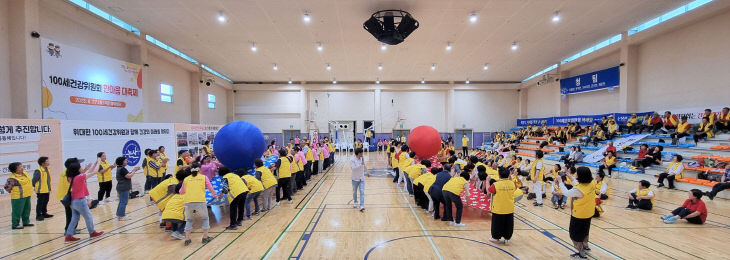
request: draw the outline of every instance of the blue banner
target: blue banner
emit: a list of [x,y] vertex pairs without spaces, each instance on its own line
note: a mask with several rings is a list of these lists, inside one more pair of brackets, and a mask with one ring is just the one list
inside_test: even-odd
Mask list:
[[[619,125],[625,125],[630,117],[634,113],[613,113],[609,114],[587,115],[566,116],[558,117],[541,118],[521,119],[517,119],[517,127],[523,127],[529,124],[536,125],[541,125],[543,121],[549,126],[567,126],[568,123],[572,123],[577,122],[582,126],[588,126],[593,125],[594,122],[600,122],[601,118],[605,116],[605,117],[614,116],[614,117]],[[640,123],[645,114],[653,112],[644,112],[640,113],[636,113]]]
[[578,93],[591,91],[613,87],[619,87],[619,67],[617,66],[597,71],[559,80],[560,82],[561,94],[565,95]]
[[544,123],[549,126],[554,124],[553,121],[553,117],[550,117],[546,118],[542,118],[522,119],[517,119],[517,126],[523,127],[528,125],[528,124],[540,126]]

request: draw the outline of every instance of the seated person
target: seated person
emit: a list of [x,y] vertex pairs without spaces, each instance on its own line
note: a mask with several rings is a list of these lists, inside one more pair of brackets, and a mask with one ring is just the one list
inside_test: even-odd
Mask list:
[[608,118],[606,116],[602,116],[599,122],[599,126],[605,131],[607,131],[608,122]]
[[705,194],[711,200],[715,199],[714,198],[719,192],[724,190],[730,188],[730,163],[726,164],[724,173],[721,178],[720,182],[719,182],[713,186],[712,190],[708,192],[705,192]]
[[650,182],[646,180],[640,180],[638,187],[634,189],[629,192],[629,205],[625,208],[632,209],[637,209],[650,210],[653,208],[654,198],[655,197],[653,192],[650,188]]
[[607,123],[607,139],[610,140],[614,138],[618,133],[619,127],[612,115]]
[[666,178],[668,182],[668,189],[675,189],[674,182],[676,178],[682,178],[684,171],[684,166],[682,162],[683,158],[681,155],[678,154],[673,157],[672,161],[667,169],[664,173],[659,174],[658,181],[658,188],[664,186],[663,182]]
[[648,145],[644,144],[642,144],[638,152],[637,158],[635,158],[632,162],[632,166],[638,168],[640,167],[640,163],[644,160],[649,151],[648,150]]
[[648,130],[652,129],[651,128],[651,115],[652,114],[649,113],[645,114],[641,122],[641,127],[637,130],[639,130],[638,134],[642,134],[645,129]]
[[649,123],[649,128],[652,132],[652,134],[656,134],[656,131],[661,129],[664,126],[663,121],[659,114],[656,112],[654,112],[652,117]]
[[708,138],[712,138],[714,136],[713,127],[712,123],[710,121],[712,117],[703,117],[702,119],[702,123],[700,124],[698,129],[695,133],[693,137],[695,144],[697,144],[700,139]]
[[568,138],[567,127],[561,127],[563,128],[559,128],[556,132],[556,141],[562,144],[566,144]]
[[560,160],[566,163],[566,165],[567,167],[568,159],[571,157],[575,155],[578,146],[573,146],[572,148],[571,146],[571,151],[566,155],[562,155]]
[[609,151],[607,155],[604,157],[604,161],[599,167],[599,172],[603,174],[605,168],[606,170],[607,168],[609,177],[611,177],[613,169],[616,168],[616,157],[614,152],[613,151]]
[[669,111],[665,111],[664,116],[664,125],[662,129],[662,133],[666,134],[671,130],[672,130],[676,129],[679,123],[678,116],[673,114]]
[[652,165],[661,165],[662,163],[662,153],[663,147],[661,146],[655,146],[651,151],[646,154],[644,159],[639,163],[639,169],[643,174],[645,171],[645,167],[648,167]]
[[635,113],[631,115],[631,116],[627,121],[626,126],[624,126],[624,129],[626,129],[626,132],[630,134],[633,130],[634,133],[638,133],[638,131],[641,127],[641,125],[639,119]]
[[[558,183],[554,181],[554,177],[546,177],[545,180],[547,188],[547,194],[551,194],[551,200],[554,209],[564,209],[567,202],[567,197],[563,195],[562,191],[560,188]],[[565,182],[565,176],[559,176],[556,178],[562,178]],[[566,187],[570,190],[569,184],[566,183]]]
[[599,171],[596,175],[596,180],[595,178],[596,184],[596,189],[595,189],[597,197],[601,199],[601,200],[605,200],[609,198],[608,197],[610,190],[608,189],[606,181],[604,180],[605,176],[605,173]]
[[605,157],[608,153],[609,152],[613,152],[615,156],[616,152],[617,154],[617,149],[612,141],[608,141],[607,143],[607,147],[603,154]]
[[718,115],[718,117],[717,121],[715,125],[718,132],[722,132],[726,133],[730,132],[730,108],[726,107],[725,106],[722,110],[721,114]]
[[669,214],[662,216],[664,223],[671,224],[675,224],[678,218],[687,220],[689,223],[696,224],[703,224],[706,220],[708,213],[705,204],[701,199],[703,193],[698,189],[693,189],[689,191],[689,198],[679,207],[673,211]]
[[594,146],[598,146],[598,143],[601,141],[607,140],[605,132],[599,125],[595,134],[591,139],[591,142],[592,140]]
[[691,126],[687,121],[688,117],[686,116],[682,116],[681,121],[677,126],[676,128],[676,132],[671,134],[670,136],[672,139],[672,143],[673,145],[677,145],[679,139],[690,135],[690,130]]

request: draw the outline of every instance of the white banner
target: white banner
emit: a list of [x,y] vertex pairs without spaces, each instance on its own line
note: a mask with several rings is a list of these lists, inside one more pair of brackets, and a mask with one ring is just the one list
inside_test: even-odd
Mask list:
[[718,118],[722,112],[723,106],[712,106],[708,107],[684,108],[680,108],[661,110],[655,110],[664,120],[664,111],[670,111],[673,115],[677,115],[678,119],[681,119],[682,116],[687,116],[689,124],[697,125],[701,123],[702,118],[704,115],[704,109],[711,109],[713,114],[715,114]]
[[[637,135],[632,135],[614,140],[614,145],[618,150],[625,146],[630,145],[644,138],[650,134],[635,134]],[[608,146],[602,146],[601,148],[583,158],[583,162],[594,163],[599,161],[604,158],[603,154]]]
[[131,122],[142,122],[143,107],[142,74],[141,65],[131,63],[115,59],[51,40],[42,38],[41,43],[43,118],[48,119],[116,121]]
[[114,162],[115,158],[123,155],[127,158],[129,166],[140,166],[144,157],[143,153],[146,148],[155,149],[163,145],[166,149],[166,155],[171,159],[168,163],[168,173],[174,172],[174,163],[176,158],[174,128],[174,123],[141,123],[85,121],[70,120],[61,122],[61,127],[63,147],[63,158],[75,157],[86,160],[83,164],[95,162],[97,152],[105,152],[109,162]]

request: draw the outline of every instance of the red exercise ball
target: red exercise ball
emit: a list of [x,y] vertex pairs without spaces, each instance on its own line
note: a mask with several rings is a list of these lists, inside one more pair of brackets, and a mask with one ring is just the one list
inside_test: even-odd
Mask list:
[[441,140],[440,135],[438,131],[432,127],[428,126],[419,126],[410,131],[408,138],[408,145],[412,151],[416,153],[418,157],[427,158],[437,154],[441,147]]

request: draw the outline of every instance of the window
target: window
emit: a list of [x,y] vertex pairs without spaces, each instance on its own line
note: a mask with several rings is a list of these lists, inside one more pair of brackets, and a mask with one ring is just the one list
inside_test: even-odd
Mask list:
[[635,27],[629,30],[628,31],[628,35],[632,35],[655,26],[666,21],[683,14],[703,5],[713,1],[714,0],[696,0],[689,3],[650,20]]
[[215,109],[216,96],[212,94],[208,94],[207,97],[208,104],[208,108],[213,109]]
[[94,6],[88,3],[83,0],[68,0],[71,2],[99,16],[100,17],[109,21],[120,27],[137,35],[141,35],[138,29],[125,22]]
[[197,64],[199,63],[194,59],[179,51],[160,41],[149,35],[145,35],[146,40],[156,45],[161,48],[166,50],[192,63]]
[[173,87],[170,85],[163,83],[161,83],[160,86],[160,97],[162,102],[172,103],[173,99]]
[[563,64],[567,63],[598,50],[614,43],[621,41],[622,37],[621,33],[613,36],[608,39],[598,43],[565,59],[560,63]]
[[233,82],[229,78],[223,75],[209,67],[203,64],[201,64],[201,67],[206,70],[219,77],[230,82]]

